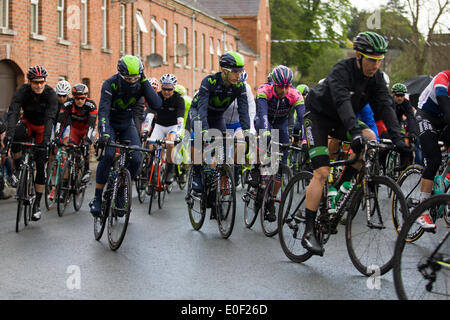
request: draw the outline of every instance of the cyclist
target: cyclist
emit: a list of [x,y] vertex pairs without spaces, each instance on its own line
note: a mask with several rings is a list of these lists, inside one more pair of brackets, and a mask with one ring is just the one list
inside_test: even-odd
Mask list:
[[[160,78],[161,90],[158,94],[162,101],[162,108],[155,111],[150,108],[146,121],[151,126],[154,117],[156,118],[155,123],[150,139],[152,141],[160,140],[164,139],[169,141],[173,141],[181,136],[184,123],[185,107],[185,101],[178,92],[175,91],[175,87],[177,83],[177,79],[175,75],[171,74],[165,74]],[[167,144],[166,149],[167,173],[165,180],[165,184],[170,184],[173,182],[174,170],[174,165],[172,157],[172,152],[174,145]]]
[[[375,140],[376,138],[373,132],[365,126],[357,121],[355,114],[369,102],[375,115],[379,115],[388,126],[390,135],[400,153],[409,152],[409,147],[403,142],[400,132],[400,128],[393,109],[391,101],[382,72],[379,70],[380,64],[387,50],[387,44],[383,37],[373,32],[363,32],[358,34],[354,42],[355,57],[343,60],[335,64],[328,76],[323,82],[310,90],[306,104],[306,109],[304,125],[308,143],[309,153],[313,168],[313,177],[306,190],[306,201],[305,205],[306,227],[302,239],[302,245],[312,253],[322,255],[323,249],[314,232],[314,223],[322,196],[323,187],[329,175],[330,169],[330,158],[327,147],[329,135],[341,140],[346,140],[349,132],[351,140],[351,147],[356,154],[360,154],[365,139]],[[344,172],[351,176],[357,173],[358,169],[352,166],[347,166]]]
[[[84,141],[91,145],[95,137],[95,131],[97,115],[98,114],[97,107],[94,101],[88,98],[89,89],[85,84],[76,84],[72,89],[72,93],[73,99],[67,101],[62,107],[59,112],[57,119],[56,131],[58,136],[61,126],[62,128],[65,121],[68,126],[66,130],[68,136],[64,139],[64,143],[68,143],[79,145]],[[87,152],[85,160],[85,175],[82,180],[88,180],[90,176],[89,163],[89,152]]]
[[[135,126],[134,116],[141,115],[142,109],[138,102],[143,96],[152,109],[159,109],[162,103],[161,100],[145,77],[144,72],[144,67],[140,59],[136,56],[126,55],[119,59],[117,67],[118,73],[114,75],[105,81],[102,86],[98,114],[99,120],[99,124],[98,128],[99,134],[98,146],[103,149],[108,143],[110,139],[115,142],[117,138],[121,142],[125,140],[130,140],[132,146],[140,146],[139,130]],[[107,148],[104,153],[98,164],[96,175],[96,186],[94,199],[90,202],[91,214],[95,217],[101,215],[101,207],[103,188],[106,183],[115,152],[115,148]],[[137,173],[142,157],[139,152],[134,151],[128,167],[133,180]]]
[[[441,151],[438,143],[439,139],[443,141],[447,147],[450,145],[450,104],[449,100],[450,94],[450,70],[444,70],[436,75],[421,94],[419,98],[418,109],[416,113],[417,124],[420,142],[425,162],[425,167],[422,174],[420,202],[428,199],[431,195],[435,176],[440,166],[442,159]],[[424,230],[431,230],[437,228],[427,211],[417,221]]]
[[402,123],[406,122],[406,132],[402,127],[402,132],[404,135],[407,131],[409,137],[412,138],[413,145],[417,137],[416,130],[416,119],[413,110],[412,106],[409,101],[406,97],[407,92],[407,88],[404,84],[400,83],[395,83],[392,88],[392,93],[394,102],[394,106],[398,121]]
[[[26,141],[31,137],[35,137],[35,143],[47,147],[49,143],[53,124],[56,116],[58,103],[56,93],[53,88],[46,84],[48,73],[46,69],[42,66],[37,65],[28,69],[27,78],[29,82],[25,84],[15,92],[8,110],[7,131],[4,144],[7,148],[13,141]],[[32,220],[35,221],[39,220],[41,216],[40,203],[45,184],[45,167],[47,152],[46,150],[38,150],[36,153],[36,171],[35,184],[36,196],[32,210]],[[11,145],[11,151],[13,156],[15,169],[20,169],[21,148],[17,145]],[[18,122],[21,109],[23,112],[21,120]]]
[[[256,118],[256,129],[264,135],[270,135],[270,132],[273,128],[279,130],[279,142],[283,144],[289,143],[290,139],[288,129],[288,119],[292,109],[295,109],[297,113],[297,121],[303,124],[303,117],[305,109],[304,101],[303,97],[299,91],[291,87],[293,78],[293,74],[291,69],[283,65],[278,65],[272,71],[272,82],[263,84],[258,88],[256,98],[256,103],[258,111]],[[275,209],[273,201],[268,204],[268,213],[265,218],[272,222],[276,220]],[[282,163],[287,164],[288,150],[283,150]],[[276,183],[274,190],[274,195],[276,195],[281,187],[281,183]],[[281,166],[278,175],[281,180]]]
[[[146,140],[150,131],[151,131],[154,125],[154,123],[153,122],[153,126],[149,123],[149,116],[148,118],[149,111],[148,104],[145,100],[145,108],[144,113],[145,115],[144,120],[141,127],[142,134],[141,135],[142,141]],[[159,80],[153,77],[148,80],[155,92],[157,93],[160,91],[160,87]]]
[[[191,107],[191,114],[192,122],[191,131],[195,126],[195,121],[201,120],[202,130],[205,131],[211,128],[217,129],[224,133],[226,132],[226,124],[223,114],[236,98],[238,106],[239,121],[244,131],[251,129],[250,122],[246,87],[243,82],[239,81],[244,68],[244,60],[243,56],[236,52],[228,51],[221,55],[219,63],[222,71],[206,77],[202,80],[200,89],[193,99]],[[192,184],[194,193],[201,193],[203,189],[201,178],[201,165],[193,165],[194,174]],[[212,209],[212,213],[216,211]],[[190,135],[193,136],[194,132]]]

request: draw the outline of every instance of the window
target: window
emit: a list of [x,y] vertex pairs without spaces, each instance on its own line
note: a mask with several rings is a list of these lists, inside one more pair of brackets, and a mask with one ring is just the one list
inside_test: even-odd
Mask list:
[[126,6],[123,4],[121,4],[120,7],[120,52],[122,55],[125,54],[126,50]]
[[201,51],[201,66],[203,70],[206,68],[205,61],[205,44],[206,46],[205,34],[202,34]]
[[137,39],[136,44],[137,42],[137,55],[142,58],[143,52],[143,40],[142,33],[148,33],[148,31],[141,11],[136,11],[137,27]]
[[0,28],[8,29],[9,27],[9,0],[0,0]]
[[230,45],[230,51],[235,51],[233,49],[233,45],[231,43]]
[[156,28],[153,24],[153,21],[156,21],[156,17],[154,16],[152,16],[151,20],[152,20],[151,37],[151,53],[155,53],[156,51]]
[[221,47],[220,40],[217,40],[217,70],[220,70],[220,56],[222,55],[221,51]]
[[103,49],[107,49],[109,45],[108,40],[108,0],[103,0],[103,3],[101,8],[102,14],[102,33],[103,31],[102,38],[102,47]]
[[174,34],[174,53],[174,63],[177,64],[178,64],[177,48],[178,40],[178,24],[174,24],[173,34]]
[[196,57],[197,51],[197,33],[198,32],[194,31],[193,35],[192,56],[192,64],[194,68],[198,67],[197,64],[197,55]]
[[90,89],[90,79],[88,78],[82,78],[82,83],[88,87],[90,93],[91,90]]
[[209,64],[210,70],[213,70],[214,66],[214,62],[213,64],[214,58],[214,44],[213,39],[214,38],[210,37],[210,49],[209,51],[210,55],[210,59]]
[[163,30],[164,34],[163,39],[163,62],[167,62],[168,58],[167,60],[167,20],[163,20]]
[[224,52],[227,52],[228,50],[227,44],[228,43],[224,42]]
[[88,45],[88,0],[81,0],[81,41],[82,45]]
[[31,33],[34,34],[39,34],[39,0],[31,0]]
[[[184,30],[184,44],[185,44],[187,48],[188,46],[188,28],[185,27]],[[188,59],[188,55],[187,54],[184,58],[184,65],[189,65]]]
[[57,5],[57,13],[58,33],[58,39],[65,39],[65,1],[63,0],[58,0]]

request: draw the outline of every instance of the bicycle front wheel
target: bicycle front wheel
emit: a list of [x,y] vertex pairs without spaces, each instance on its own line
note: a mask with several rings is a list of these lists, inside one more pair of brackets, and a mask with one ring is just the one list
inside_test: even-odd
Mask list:
[[399,210],[396,214],[407,215],[407,206],[402,192],[396,183],[390,177],[374,176],[367,183],[368,194],[365,194],[363,186],[356,190],[349,210],[346,227],[346,243],[348,252],[351,260],[358,271],[367,276],[378,275],[382,275],[390,270],[392,266],[393,250],[395,242],[397,238],[397,232],[391,223],[392,210]]
[[24,216],[24,224],[27,225],[28,221],[26,211],[27,213],[26,199],[25,201],[27,194],[27,169],[25,168],[20,171],[19,180],[19,182],[17,188],[17,198],[18,202],[16,220],[16,224],[15,228],[16,232],[19,232],[22,219],[22,216]]
[[[282,249],[286,256],[293,262],[300,263],[309,259],[313,254],[301,245],[301,239],[306,226],[305,209],[306,189],[313,176],[312,172],[302,171],[298,173],[290,180],[282,194],[278,216],[278,222],[279,238]],[[295,193],[296,186],[300,187],[298,194]]]
[[193,193],[192,186],[193,178],[195,170],[191,169],[189,173],[187,185],[187,190],[185,199],[187,204],[189,219],[192,226],[196,231],[200,230],[203,225],[205,219],[206,211],[206,196],[203,194],[198,197]]
[[247,186],[247,190],[246,192],[242,197],[244,204],[244,222],[246,227],[251,229],[256,220],[259,211],[258,206],[255,206],[256,202],[258,199],[258,193],[262,193],[264,191],[260,191],[259,188],[252,187],[249,183]]
[[55,197],[56,189],[57,177],[58,167],[58,163],[57,159],[54,159],[51,164],[47,166],[46,182],[45,187],[45,204],[48,211],[52,209],[55,203],[56,195]]
[[394,253],[393,266],[393,275],[395,288],[398,298],[402,300],[450,300],[450,241],[449,236],[450,230],[444,225],[438,225],[435,233],[425,231],[421,238],[413,243],[409,241],[410,230],[416,228],[416,220],[424,213],[428,211],[432,208],[438,208],[443,205],[446,206],[450,205],[450,195],[446,194],[441,194],[430,197],[415,208],[404,224],[396,242]]
[[82,181],[83,176],[85,175],[84,164],[84,160],[81,160],[80,164],[75,164],[76,166],[75,171],[75,175],[73,178],[74,183],[73,204],[75,212],[80,210],[84,200],[86,185]]
[[108,239],[111,250],[117,250],[121,245],[125,236],[129,220],[131,208],[131,177],[129,171],[126,169],[122,169],[119,174],[116,181],[111,200],[111,204],[109,208],[108,219]]
[[222,165],[220,168],[220,172],[219,177],[217,182],[216,203],[215,207],[216,209],[216,217],[218,224],[219,231],[222,237],[226,239],[229,238],[233,230],[235,218],[236,208],[236,191],[234,181],[234,176],[231,169],[230,165]]
[[166,173],[166,163],[162,163],[160,166],[159,178],[160,182],[159,180],[161,190],[158,193],[158,205],[159,209],[162,209],[165,200],[167,189],[166,190],[167,186],[165,185]]
[[[70,170],[67,160],[62,170],[60,170],[59,182],[56,188],[56,192],[57,210],[59,216],[62,217],[67,206],[69,201],[70,191],[70,177],[69,170]],[[65,175],[68,178],[64,179]]]

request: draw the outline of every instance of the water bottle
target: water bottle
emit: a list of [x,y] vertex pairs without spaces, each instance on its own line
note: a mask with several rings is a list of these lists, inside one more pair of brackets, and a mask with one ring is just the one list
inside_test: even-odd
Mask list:
[[335,187],[331,186],[328,190],[327,196],[328,206],[328,213],[334,214],[335,212],[336,214],[336,204],[335,200],[337,195],[337,190]]
[[434,189],[433,187],[434,194],[439,194],[443,193],[444,189],[444,178],[440,175],[438,175],[434,177]]
[[350,189],[352,185],[353,184],[349,181],[347,181],[342,184],[338,193],[336,196],[335,201],[336,204],[338,204],[343,197],[347,194]]

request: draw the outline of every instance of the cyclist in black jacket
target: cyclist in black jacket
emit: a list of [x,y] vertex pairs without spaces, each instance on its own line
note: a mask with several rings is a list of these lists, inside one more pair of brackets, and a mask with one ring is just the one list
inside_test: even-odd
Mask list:
[[[45,68],[41,66],[36,66],[29,68],[27,75],[29,83],[25,84],[15,92],[8,111],[8,126],[4,144],[7,148],[12,141],[25,141],[33,136],[36,143],[47,147],[49,143],[52,129],[58,110],[58,102],[55,90],[46,84],[46,79],[48,74]],[[35,221],[39,220],[41,216],[40,203],[45,184],[45,166],[47,150],[40,150],[36,152],[36,173],[35,184],[36,196],[32,211],[32,220]],[[15,170],[19,169],[20,163],[21,151],[20,146],[14,145],[11,148],[14,160]],[[23,112],[22,118],[18,122],[21,109]]]
[[[376,136],[370,129],[360,126],[355,115],[369,102],[374,113],[382,118],[388,128],[390,136],[400,152],[409,152],[409,147],[403,142],[400,132],[400,127],[396,117],[383,75],[379,67],[387,48],[384,38],[373,32],[363,32],[358,34],[354,42],[355,58],[346,59],[337,63],[323,82],[310,90],[306,100],[306,111],[304,119],[304,124],[310,156],[314,171],[314,175],[306,191],[306,226],[302,241],[302,245],[312,253],[322,255],[324,251],[314,233],[314,223],[321,199],[323,187],[330,172],[328,146],[328,135],[341,140],[352,139],[351,147],[357,155],[361,152],[366,139],[375,140]],[[349,178],[358,172],[357,168],[349,166],[343,173],[343,179]]]

